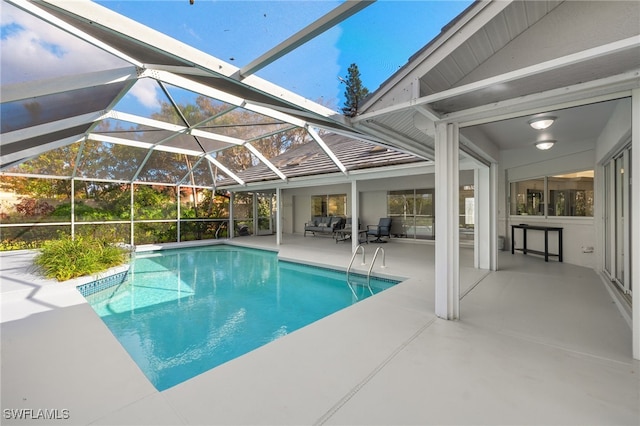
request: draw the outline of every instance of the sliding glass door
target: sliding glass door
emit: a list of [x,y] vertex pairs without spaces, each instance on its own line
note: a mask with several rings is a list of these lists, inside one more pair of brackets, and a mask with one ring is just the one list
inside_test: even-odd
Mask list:
[[631,189],[631,147],[626,148],[604,165],[604,181],[605,189],[604,212],[604,240],[605,244],[604,263],[605,271],[611,280],[626,294],[631,294],[633,290],[631,285],[630,244],[631,227],[630,216],[630,210],[632,193]]

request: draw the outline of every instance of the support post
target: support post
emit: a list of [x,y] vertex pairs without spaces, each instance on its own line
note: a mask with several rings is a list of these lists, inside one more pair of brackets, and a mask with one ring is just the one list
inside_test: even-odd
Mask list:
[[498,192],[498,163],[491,163],[489,171],[490,173],[489,183],[490,187],[490,207],[489,205],[490,220],[491,257],[489,269],[493,271],[498,271]]
[[640,197],[636,195],[640,186],[640,89],[633,89],[632,94],[632,154],[630,163],[631,175],[631,187],[634,194],[631,198],[630,219],[631,234],[630,239],[630,258],[629,265],[634,271],[626,271],[625,280],[629,276],[632,293],[632,336],[633,358],[640,361],[640,270],[637,269],[640,264]]
[[229,213],[228,234],[228,238],[232,240],[235,236],[234,225],[235,227],[234,220],[234,198],[235,200],[234,192],[230,192],[229,201]]
[[276,210],[277,208],[276,215],[276,245],[280,247],[282,240],[282,213],[281,192],[281,188],[277,187],[276,190]]
[[460,295],[459,278],[459,148],[459,129],[457,124],[449,123],[436,123],[435,144],[435,215],[437,219],[435,225],[436,232],[435,253],[435,312],[438,317],[449,320],[459,319],[459,299]]
[[497,271],[498,242],[497,233],[497,166],[494,162],[488,167],[482,167],[475,169],[474,178],[475,213],[474,264],[475,268]]
[[359,244],[359,232],[358,234],[359,226],[358,222],[359,214],[359,195],[357,187],[357,180],[353,179],[351,183],[351,207],[352,229],[352,236],[351,238],[352,248],[351,252],[354,254],[356,249]]

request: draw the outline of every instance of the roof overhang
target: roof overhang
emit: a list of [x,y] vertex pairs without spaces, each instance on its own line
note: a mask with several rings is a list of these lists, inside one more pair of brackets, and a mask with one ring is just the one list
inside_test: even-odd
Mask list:
[[[477,1],[445,29],[440,36],[415,55],[407,65],[393,76],[367,100],[360,115],[351,120],[361,131],[398,137],[393,143],[402,148],[433,155],[434,125],[440,121],[455,122],[462,127],[540,112],[565,105],[613,99],[630,95],[631,90],[640,86],[640,27],[636,24],[640,18],[639,5],[633,2],[574,2],[552,1],[529,2],[513,1],[489,2]],[[497,158],[494,151],[484,158]]]

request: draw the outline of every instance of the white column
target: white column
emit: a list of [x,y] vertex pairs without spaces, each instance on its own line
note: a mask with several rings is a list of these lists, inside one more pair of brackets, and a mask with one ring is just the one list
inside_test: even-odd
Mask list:
[[631,167],[632,179],[631,186],[633,193],[631,196],[630,223],[631,227],[630,245],[631,257],[629,263],[633,269],[631,276],[632,300],[632,336],[633,358],[640,360],[640,268],[637,266],[640,265],[640,196],[638,196],[640,185],[640,89],[635,89],[632,93],[632,148]]
[[[179,184],[176,188],[177,202],[177,220],[176,225],[177,233],[177,237],[176,241],[181,243],[181,201],[181,187]],[[195,191],[195,188],[191,188],[192,191]]]
[[435,310],[436,315],[441,318],[451,320],[459,318],[459,223],[459,129],[456,124],[438,123],[436,127],[435,142]]
[[234,229],[234,209],[233,205],[234,205],[235,194],[234,192],[230,192],[229,205],[229,213],[228,234],[228,238],[230,239],[234,238],[235,234]]
[[489,169],[482,167],[474,169],[474,206],[475,210],[474,239],[474,268],[488,269],[491,254],[490,235],[489,208]]
[[276,219],[276,226],[277,230],[276,235],[276,242],[277,246],[281,245],[282,239],[282,218],[283,210],[282,212],[281,192],[281,188],[277,187],[276,190],[276,206],[277,210]]
[[490,228],[491,250],[491,256],[489,268],[490,270],[494,271],[498,270],[498,207],[499,203],[498,198],[498,163],[491,163],[490,170],[489,185],[490,183],[490,204],[489,209],[490,215]]
[[474,246],[474,267],[482,269],[497,270],[497,201],[496,192],[497,188],[496,165],[492,163],[491,167],[482,167],[475,170],[474,178],[475,188],[474,193],[476,214]]
[[359,244],[358,224],[359,214],[359,195],[357,187],[357,180],[354,179],[351,183],[351,207],[352,229],[352,236],[351,240],[352,244],[352,253],[354,253],[356,249]]

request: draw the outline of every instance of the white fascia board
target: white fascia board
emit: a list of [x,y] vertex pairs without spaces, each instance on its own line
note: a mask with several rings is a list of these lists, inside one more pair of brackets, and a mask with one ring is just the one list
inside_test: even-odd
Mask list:
[[34,157],[51,150],[79,142],[84,139],[84,134],[73,136],[50,143],[39,145],[35,147],[15,152],[14,153],[0,156],[0,164],[8,164],[17,161]]
[[142,63],[107,44],[89,35],[69,24],[52,15],[39,7],[35,6],[32,2],[28,2],[24,0],[5,0],[19,8],[26,11],[51,24],[97,47],[102,50],[138,67],[142,66]]
[[622,74],[602,79],[560,88],[476,107],[443,115],[442,120],[461,123],[461,128],[502,120],[554,110],[569,108],[590,103],[601,102],[630,96],[632,88],[640,87],[640,69]]
[[309,41],[373,3],[371,0],[355,0],[345,2],[309,25],[296,33],[267,52],[249,63],[239,71],[241,78],[246,77],[269,65],[281,57],[294,50]]
[[366,111],[375,105],[377,101],[391,92],[394,87],[405,81],[410,82],[418,79],[434,68],[443,60],[474,35],[512,3],[510,0],[502,1],[476,1],[446,32],[439,35],[432,41],[416,57],[412,57],[410,62],[402,68],[369,97],[361,108],[362,111]]
[[105,117],[105,111],[97,111],[59,120],[9,132],[3,133],[0,142],[0,146],[4,146],[13,143],[19,142],[23,140],[61,131],[70,128],[86,124],[88,125]]
[[283,180],[286,181],[288,177],[282,173],[278,168],[258,151],[254,146],[248,143],[244,146],[250,151],[264,163],[270,169]]
[[640,47],[640,35],[631,37],[564,56],[492,77],[415,99],[373,112],[360,115],[352,119],[353,123],[373,119],[379,116],[426,104],[470,93],[493,86],[557,69],[594,59],[611,54]]
[[234,173],[214,158],[209,154],[208,154],[204,156],[208,160],[222,170],[222,171],[239,184],[243,186],[247,184]]
[[16,101],[86,88],[101,85],[137,79],[137,69],[134,67],[126,67],[124,68],[114,69],[83,74],[66,76],[33,82],[28,82],[2,86],[2,101],[3,103]]
[[346,168],[326,144],[315,130],[307,126],[307,131],[316,142],[323,150],[340,170],[346,175],[348,172]]
[[162,151],[165,152],[181,154],[198,157],[204,155],[201,151],[192,150],[147,142],[136,141],[104,135],[91,133],[87,135],[87,139],[102,142],[123,145],[148,150]]

